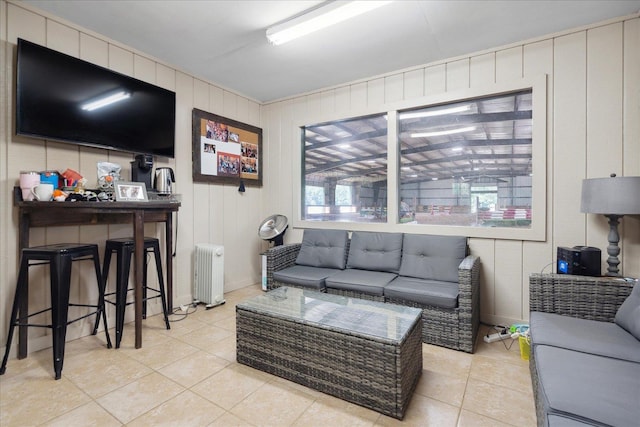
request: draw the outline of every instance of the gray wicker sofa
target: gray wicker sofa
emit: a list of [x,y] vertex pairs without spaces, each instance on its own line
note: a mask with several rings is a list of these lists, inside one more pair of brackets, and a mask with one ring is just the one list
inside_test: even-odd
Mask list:
[[535,274],[530,276],[530,320],[531,342],[530,367],[536,407],[538,426],[576,426],[580,425],[635,426],[640,422],[640,284],[619,279],[547,274]]
[[353,232],[350,239],[348,232],[343,230],[322,230],[306,229],[301,243],[283,245],[271,248],[266,252],[267,262],[267,290],[283,286],[299,287],[346,296],[393,303],[422,309],[423,328],[422,333],[423,342],[472,353],[479,324],[479,258],[468,254],[466,237],[423,235],[405,233]]

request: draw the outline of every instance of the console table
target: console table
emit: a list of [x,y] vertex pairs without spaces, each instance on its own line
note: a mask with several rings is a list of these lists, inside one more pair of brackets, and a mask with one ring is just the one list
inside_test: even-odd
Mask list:
[[[20,188],[14,186],[14,204],[19,210],[19,254],[23,248],[29,247],[30,228],[35,227],[132,223],[135,246],[134,260],[135,306],[135,348],[142,348],[142,299],[144,251],[144,222],[161,222],[165,224],[166,277],[167,309],[172,312],[172,279],[173,273],[172,254],[173,212],[177,212],[182,203],[174,199],[161,199],[142,202],[57,202],[23,201]],[[18,358],[23,359],[27,354],[27,326],[19,327],[18,344]],[[19,308],[21,315],[27,312],[27,298],[23,298],[23,303]]]

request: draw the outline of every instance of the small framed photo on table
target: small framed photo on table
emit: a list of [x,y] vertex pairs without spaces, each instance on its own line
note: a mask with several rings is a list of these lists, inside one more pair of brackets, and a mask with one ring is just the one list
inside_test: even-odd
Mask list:
[[144,182],[127,182],[117,181],[114,183],[114,187],[115,197],[116,201],[140,202],[144,202],[148,201],[148,198],[146,190],[146,186]]

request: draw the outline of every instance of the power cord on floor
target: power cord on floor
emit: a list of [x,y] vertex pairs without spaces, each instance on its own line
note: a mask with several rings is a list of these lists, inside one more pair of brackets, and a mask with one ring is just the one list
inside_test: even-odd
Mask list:
[[[509,331],[509,327],[500,325],[495,325],[490,327],[492,330],[499,334],[502,334]],[[505,339],[500,340],[504,346],[506,350],[510,350],[516,340],[509,338]],[[508,346],[505,341],[509,339],[511,341]]]
[[197,311],[197,303],[191,303],[193,304],[184,305],[174,308],[170,315],[179,317],[174,319],[169,319],[169,322],[176,322],[181,321],[187,318],[187,316]]

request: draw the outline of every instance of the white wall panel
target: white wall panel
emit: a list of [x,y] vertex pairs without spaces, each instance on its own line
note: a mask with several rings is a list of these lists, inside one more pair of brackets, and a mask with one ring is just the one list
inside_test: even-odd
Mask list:
[[446,64],[446,90],[449,92],[469,88],[470,86],[470,82],[469,59],[463,59],[455,61]]
[[403,99],[404,91],[404,82],[403,80],[404,74],[395,74],[390,76],[385,77],[384,81],[385,99],[385,103],[390,103],[395,101],[399,101]]
[[425,68],[424,75],[425,79],[424,88],[424,95],[433,95],[443,93],[447,90],[447,64],[441,64]]
[[[623,81],[622,68],[622,22],[592,29],[587,31],[587,114],[587,149],[586,178],[608,177],[612,172],[622,176],[622,87]],[[605,248],[608,241],[609,226],[602,215],[587,214],[587,230],[586,241],[589,246]],[[606,271],[606,251],[603,250],[602,272]],[[619,258],[624,263],[624,254]]]
[[547,166],[553,169],[553,217],[552,228],[554,246],[570,246],[586,244],[585,235],[585,217],[580,211],[581,183],[585,176],[586,164],[586,94],[585,90],[587,77],[586,68],[586,32],[581,32],[554,39],[554,85],[553,106],[554,112],[553,163]]
[[506,81],[518,79],[523,76],[522,69],[523,57],[522,46],[518,46],[512,48],[496,51],[496,81]]
[[554,88],[553,69],[553,40],[546,40],[534,43],[523,46],[523,76],[532,77],[544,74],[547,78],[547,147],[545,167],[540,173],[546,173],[548,184],[544,195],[548,208],[546,212],[546,240],[541,242],[523,241],[522,271],[522,319],[529,320],[529,275],[532,273],[553,271],[554,249],[552,238],[553,210],[553,202],[554,186],[549,184],[553,182],[553,154],[554,138],[553,131],[554,125],[553,92]]
[[368,82],[368,87],[367,106],[379,106],[384,105],[385,97],[384,78],[377,78],[379,79],[372,80]]
[[[625,176],[640,176],[640,79],[637,78],[640,74],[640,19],[626,21],[624,25],[623,56],[624,60],[623,69],[624,80],[623,95],[623,171]],[[622,253],[623,257],[622,272],[627,277],[640,277],[640,215],[623,217],[624,238],[621,242]]]
[[408,99],[420,97],[424,96],[424,70],[423,68],[411,71],[404,73],[404,94],[403,99]]
[[481,87],[490,85],[495,82],[495,77],[496,57],[494,53],[490,53],[470,58],[470,87]]

